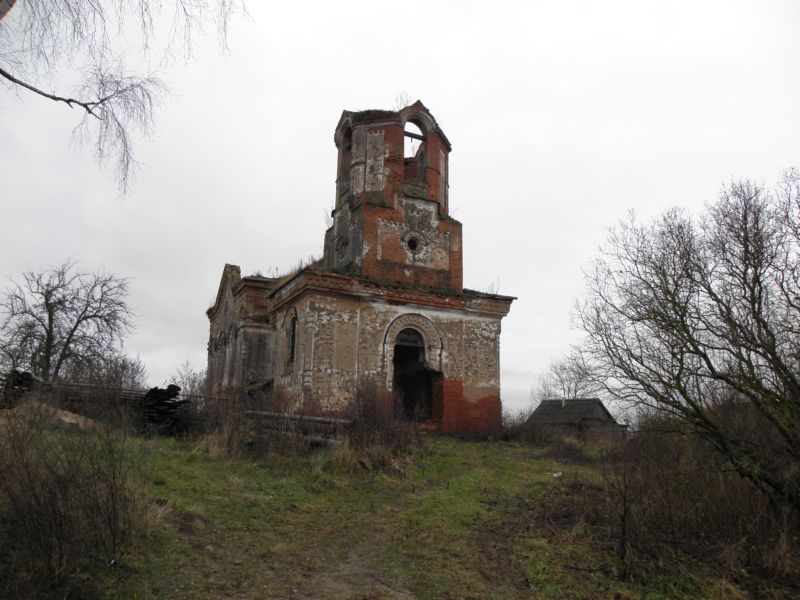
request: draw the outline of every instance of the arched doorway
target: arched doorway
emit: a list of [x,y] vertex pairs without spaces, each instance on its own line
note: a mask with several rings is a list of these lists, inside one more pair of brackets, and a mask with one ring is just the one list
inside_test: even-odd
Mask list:
[[393,388],[395,396],[402,402],[404,413],[407,418],[415,420],[426,420],[432,417],[432,389],[430,372],[425,368],[425,345],[422,336],[417,330],[410,328],[405,328],[398,333],[395,340],[393,365],[394,369]]

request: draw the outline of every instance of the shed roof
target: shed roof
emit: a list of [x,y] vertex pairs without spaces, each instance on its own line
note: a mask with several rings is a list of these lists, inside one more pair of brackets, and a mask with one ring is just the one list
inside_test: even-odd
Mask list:
[[528,419],[527,423],[548,424],[577,424],[586,420],[600,420],[616,424],[616,421],[599,398],[578,398],[574,399],[544,399]]

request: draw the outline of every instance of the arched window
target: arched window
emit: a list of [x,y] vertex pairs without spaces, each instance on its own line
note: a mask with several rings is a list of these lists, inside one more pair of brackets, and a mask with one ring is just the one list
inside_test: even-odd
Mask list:
[[346,173],[350,168],[352,161],[352,155],[353,135],[352,128],[348,127],[342,138],[340,172]]
[[424,134],[418,125],[410,121],[405,124],[404,133],[404,158],[415,158],[425,139]]
[[291,320],[290,320],[288,336],[289,336],[288,343],[289,344],[288,351],[288,362],[293,364],[295,357],[296,353],[297,331],[297,322],[298,320],[296,316],[292,316]]
[[350,190],[351,183],[350,178],[350,170],[352,162],[353,131],[349,125],[342,135],[341,144],[339,148],[339,160],[337,174],[337,184],[336,197],[337,208],[339,204],[339,198],[344,194]]

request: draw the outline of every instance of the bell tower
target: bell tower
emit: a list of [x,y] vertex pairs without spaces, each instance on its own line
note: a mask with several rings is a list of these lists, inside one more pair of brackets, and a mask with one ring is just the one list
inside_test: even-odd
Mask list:
[[326,269],[384,283],[456,293],[462,292],[462,269],[461,224],[449,216],[448,163],[450,143],[427,108],[419,101],[398,111],[370,110],[358,112],[344,111],[336,128],[334,139],[338,152],[335,207],[332,215],[334,224],[326,231],[324,257]]

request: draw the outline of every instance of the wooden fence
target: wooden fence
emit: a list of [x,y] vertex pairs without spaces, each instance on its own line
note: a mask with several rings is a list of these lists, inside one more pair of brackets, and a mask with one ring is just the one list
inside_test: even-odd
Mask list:
[[[56,403],[62,408],[90,418],[101,418],[124,414],[130,415],[151,410],[145,399],[150,390],[142,388],[119,388],[83,383],[37,383],[31,388],[21,389],[6,387],[7,374],[0,374],[0,406],[9,406],[20,402],[28,392],[38,392],[39,399]],[[279,435],[302,436],[313,442],[328,443],[341,436],[352,425],[352,420],[339,418],[314,416],[284,412],[257,410],[240,405],[240,409],[255,432],[261,435]],[[180,394],[174,401],[181,405],[186,405],[193,416],[203,418],[214,418],[216,411],[211,408],[238,403],[229,398],[199,395]]]

